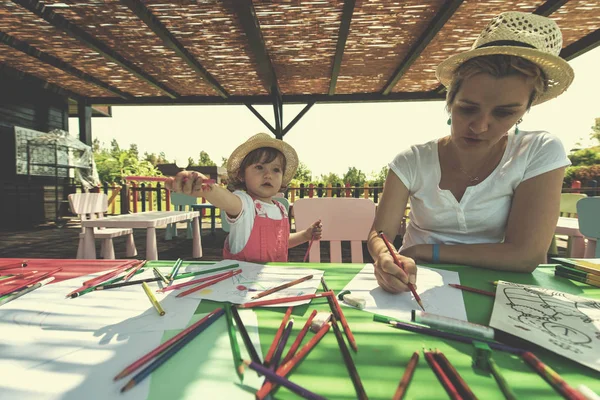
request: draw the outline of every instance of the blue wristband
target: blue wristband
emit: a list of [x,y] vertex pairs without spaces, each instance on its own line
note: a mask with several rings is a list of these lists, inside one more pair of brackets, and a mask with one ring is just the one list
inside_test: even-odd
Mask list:
[[440,245],[438,244],[433,244],[432,247],[432,263],[439,263],[440,259]]

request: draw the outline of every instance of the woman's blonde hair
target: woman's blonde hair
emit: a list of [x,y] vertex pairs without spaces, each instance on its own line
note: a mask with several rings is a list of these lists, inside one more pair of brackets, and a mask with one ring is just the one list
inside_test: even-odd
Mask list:
[[535,99],[545,91],[547,87],[547,81],[542,70],[534,63],[521,57],[501,54],[495,54],[476,57],[468,60],[459,66],[454,72],[452,82],[448,88],[446,99],[446,106],[448,110],[453,102],[460,87],[464,80],[480,73],[486,73],[497,78],[520,74],[525,76],[528,82],[533,82],[533,89],[527,107],[528,110]]

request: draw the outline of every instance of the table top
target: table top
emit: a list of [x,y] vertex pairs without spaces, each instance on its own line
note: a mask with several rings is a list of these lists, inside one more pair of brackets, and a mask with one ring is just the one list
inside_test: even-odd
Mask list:
[[[439,348],[454,365],[479,399],[504,399],[493,377],[472,367],[473,346],[457,342],[395,329],[373,320],[373,314],[344,306],[344,311],[357,342],[359,351],[352,355],[369,399],[391,399],[412,353],[427,348]],[[355,399],[356,395],[339,351],[334,334],[330,331],[297,367],[290,376],[293,382],[312,390],[329,399]],[[496,271],[453,265],[436,265],[432,267],[459,272],[461,284],[490,291],[495,290],[491,282],[500,279],[519,283],[535,285],[600,300],[600,289],[554,276],[552,265],[541,266],[531,274]],[[561,399],[560,395],[545,381],[518,357],[494,350],[493,357],[517,398]],[[152,373],[148,399],[181,398],[194,384],[200,361],[192,352],[185,352],[185,372],[168,364]],[[573,387],[583,384],[600,394],[600,374],[575,362],[531,344],[531,349],[538,358],[556,371]],[[447,398],[447,394],[421,354],[419,361],[405,399],[436,399]],[[363,268],[365,264],[292,263],[278,264],[300,268],[324,269],[328,287],[337,293]],[[266,355],[287,307],[276,308],[254,309],[257,315],[262,353]],[[66,270],[80,268],[80,274],[112,267],[127,260],[48,260],[32,259],[30,264],[40,270],[62,264]],[[477,293],[463,292],[468,321],[488,325],[495,299]],[[292,315],[298,320],[292,331],[292,337],[296,336],[312,310],[329,311],[327,303],[320,300],[313,300],[311,304],[295,307]],[[195,314],[203,314],[220,307],[220,303],[202,300]],[[275,394],[274,399],[298,399],[296,395],[281,387]],[[146,266],[172,268],[174,261],[149,261]],[[213,264],[200,261],[184,261],[182,266]],[[163,342],[172,337],[174,330],[163,333]],[[20,259],[1,259],[4,264],[21,261]],[[249,392],[248,399],[253,398],[253,393]]]
[[579,223],[578,218],[563,217],[559,217],[557,224],[556,233],[559,234],[575,236],[579,236],[584,237],[579,231]]
[[152,211],[148,212],[144,212],[111,216],[103,218],[91,220],[86,220],[81,222],[82,227],[94,227],[117,228],[144,228],[164,226],[173,223],[192,219],[201,215],[196,211]]

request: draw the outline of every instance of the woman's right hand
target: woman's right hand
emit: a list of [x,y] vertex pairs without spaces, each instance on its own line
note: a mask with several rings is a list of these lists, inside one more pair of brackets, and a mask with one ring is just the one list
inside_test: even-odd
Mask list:
[[404,270],[395,264],[392,255],[387,252],[381,252],[378,256],[374,264],[375,275],[379,285],[386,291],[392,293],[397,293],[406,292],[410,290],[407,285],[409,282],[416,286],[416,276],[417,270],[416,265],[413,259],[397,254],[398,259],[403,263]]
[[207,184],[203,184],[203,180],[208,179],[206,176],[196,171],[181,171],[174,177],[172,177],[165,181],[166,188],[172,191],[198,197],[202,197],[204,193],[210,191],[210,186]]

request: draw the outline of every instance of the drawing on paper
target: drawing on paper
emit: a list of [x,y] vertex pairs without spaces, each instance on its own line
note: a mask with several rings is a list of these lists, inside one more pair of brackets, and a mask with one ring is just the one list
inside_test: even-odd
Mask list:
[[600,302],[546,288],[499,281],[497,294],[491,319],[490,326],[523,338],[596,370],[600,370],[600,362],[594,355],[600,353]]

